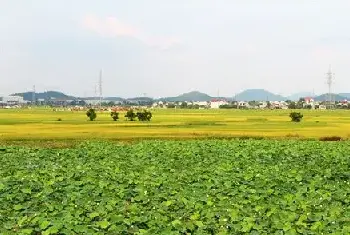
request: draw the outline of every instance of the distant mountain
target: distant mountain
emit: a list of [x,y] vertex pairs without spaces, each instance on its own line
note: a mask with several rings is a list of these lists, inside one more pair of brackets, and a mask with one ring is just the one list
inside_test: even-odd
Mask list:
[[104,97],[103,100],[114,101],[121,101],[119,102],[126,100],[124,98],[120,97]]
[[[66,100],[72,100],[77,99],[73,96],[70,96],[65,94],[61,92],[55,91],[46,91],[48,92],[35,93],[35,98],[38,99],[47,99]],[[26,92],[22,93],[19,93],[11,94],[15,96],[19,96],[23,97],[24,100],[28,101],[32,101],[33,93],[34,92]]]
[[313,97],[315,95],[311,92],[298,92],[300,93],[296,93],[291,95],[286,98],[293,101],[297,101],[301,98],[309,97]]
[[153,98],[149,97],[132,97],[134,98],[129,98],[126,100],[131,101],[139,101],[150,102],[154,100]]
[[347,97],[345,98],[350,99],[350,93],[340,93],[338,95],[342,96],[343,97]]
[[[119,97],[103,97],[102,101],[103,100],[112,101],[123,101],[126,99]],[[101,98],[97,97],[82,97],[78,99],[87,100],[98,100]]]
[[186,93],[185,93],[181,95],[174,97],[169,97],[161,98],[158,100],[169,101],[167,102],[185,101],[209,101],[213,98],[212,97],[204,93],[202,93],[198,91],[194,91]]
[[[343,96],[342,96],[338,94],[332,94],[332,100],[339,101],[345,100],[348,98]],[[326,101],[328,98],[328,94],[323,94],[314,98],[315,101]]]
[[248,89],[236,95],[236,100],[241,101],[279,101],[286,100],[288,99],[282,96],[278,95],[277,95],[263,89]]

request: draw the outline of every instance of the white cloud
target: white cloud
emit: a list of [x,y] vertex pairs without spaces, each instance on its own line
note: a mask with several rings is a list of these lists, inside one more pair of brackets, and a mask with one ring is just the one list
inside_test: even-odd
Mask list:
[[180,39],[173,37],[166,37],[152,36],[148,35],[143,32],[138,28],[127,24],[122,22],[115,17],[108,17],[100,18],[96,16],[92,15],[88,15],[83,18],[82,23],[83,28],[94,32],[104,37],[128,37],[137,39],[141,41],[145,44],[149,46],[158,48],[164,50],[168,49],[175,45],[180,43]]

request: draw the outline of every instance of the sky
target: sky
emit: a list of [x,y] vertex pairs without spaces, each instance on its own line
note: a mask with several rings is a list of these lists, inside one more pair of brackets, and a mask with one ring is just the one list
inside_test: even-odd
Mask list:
[[200,91],[211,95],[230,96],[250,88],[262,88],[277,94],[285,95],[307,91],[320,94],[328,91],[325,75],[331,63],[335,76],[333,92],[350,92],[350,13],[350,1],[342,0],[282,0],[104,0],[61,0],[57,1],[39,0],[0,0],[0,94],[6,95],[17,92],[31,91],[34,84],[37,92],[48,90],[58,90],[70,95],[83,96],[93,96],[98,82],[99,72],[102,68],[102,80],[103,96],[113,96],[130,97],[146,95],[152,97],[174,96],[191,91]]

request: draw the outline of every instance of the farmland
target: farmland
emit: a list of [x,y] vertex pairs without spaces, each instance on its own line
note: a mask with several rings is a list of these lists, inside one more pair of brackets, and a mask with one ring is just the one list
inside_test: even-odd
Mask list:
[[[348,111],[303,110],[304,117],[301,123],[291,123],[288,110],[152,110],[153,117],[150,122],[132,122],[124,120],[124,113],[120,113],[120,120],[114,122],[109,113],[98,112],[96,121],[89,121],[84,111],[54,111],[50,109],[0,110],[0,184],[0,234],[220,234],[350,234],[350,146],[348,141],[332,142],[321,142],[314,139],[326,136],[339,136],[347,140],[350,136],[350,116]],[[234,137],[258,137],[245,140]]]
[[288,110],[152,110],[153,117],[151,122],[129,122],[124,120],[124,113],[120,114],[120,121],[113,122],[108,112],[104,113],[97,113],[97,119],[92,122],[88,121],[85,112],[72,112],[68,111],[54,112],[50,109],[15,109],[13,110],[0,110],[0,142],[15,141],[51,141],[82,140],[103,139],[108,140],[163,139],[186,139],[215,137],[225,138],[241,136],[287,138],[291,137],[306,138],[318,138],[323,136],[336,135],[347,139],[350,135],[350,112],[346,110],[329,111],[323,110],[302,110],[304,117],[302,123],[291,123]]
[[346,142],[328,142],[285,140],[281,141],[271,140],[190,140],[186,141],[150,140],[131,144],[127,143],[85,142],[72,148],[60,149],[16,147],[3,147],[0,152],[0,234],[187,234],[350,234],[350,163],[349,159],[350,145]]

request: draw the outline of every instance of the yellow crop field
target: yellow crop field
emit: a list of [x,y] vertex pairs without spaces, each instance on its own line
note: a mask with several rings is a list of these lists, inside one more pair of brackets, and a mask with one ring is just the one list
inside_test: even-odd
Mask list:
[[9,141],[63,140],[85,140],[96,139],[127,140],[149,138],[176,138],[180,139],[218,137],[224,138],[229,137],[249,136],[250,137],[317,138],[325,136],[339,136],[345,138],[350,137],[350,111],[346,110],[299,110],[305,115],[301,123],[291,123],[289,116],[290,110],[196,110],[164,109],[152,110],[153,116],[151,122],[125,121],[124,113],[120,113],[120,120],[114,122],[108,112],[98,112],[96,121],[89,121],[84,111],[54,111],[50,109],[13,109],[9,110],[1,109],[0,114],[0,141],[4,142]]

